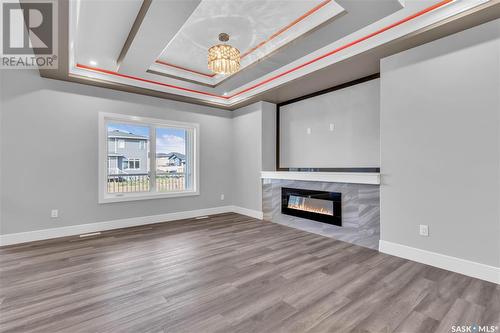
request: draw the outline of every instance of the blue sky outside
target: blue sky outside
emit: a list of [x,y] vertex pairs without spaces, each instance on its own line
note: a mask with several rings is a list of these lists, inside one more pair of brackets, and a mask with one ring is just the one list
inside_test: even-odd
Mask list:
[[[181,129],[169,128],[157,128],[156,133],[156,147],[157,153],[165,153],[176,152],[180,153],[185,154],[185,149],[186,131]],[[108,123],[108,131],[117,130],[147,137],[149,137],[149,128],[145,126],[125,124],[113,123]]]

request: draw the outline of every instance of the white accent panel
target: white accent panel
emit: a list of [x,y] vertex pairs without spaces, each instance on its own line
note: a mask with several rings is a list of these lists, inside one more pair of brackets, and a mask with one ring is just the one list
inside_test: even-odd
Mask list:
[[341,167],[347,168],[354,167],[380,167],[380,79],[375,79],[366,82],[289,104],[280,107],[280,167],[287,168],[297,168],[301,167],[316,168]]
[[100,232],[101,231],[117,229],[158,223],[191,218],[202,216],[232,212],[248,216],[262,220],[262,212],[255,211],[248,209],[235,206],[222,206],[211,208],[173,213],[150,216],[137,217],[78,225],[40,230],[18,233],[0,235],[0,246],[4,246],[35,241],[71,236]]
[[500,284],[500,267],[495,267],[467,260],[438,253],[424,250],[399,244],[386,241],[380,240],[379,245],[379,251],[388,254],[407,259],[432,266],[444,269],[469,276],[498,284]]
[[312,181],[331,182],[344,183],[365,184],[380,185],[380,173],[360,173],[338,172],[304,172],[282,171],[275,172],[271,171],[264,171],[260,173],[262,179],[282,179],[291,180]]

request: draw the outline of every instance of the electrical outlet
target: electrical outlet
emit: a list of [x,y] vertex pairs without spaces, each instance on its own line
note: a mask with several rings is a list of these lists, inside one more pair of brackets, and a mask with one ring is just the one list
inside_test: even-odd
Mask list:
[[333,123],[330,123],[329,128],[330,131],[334,131],[335,126],[334,125]]
[[307,131],[307,133],[309,136],[312,132],[311,128],[307,128],[306,133]]
[[429,236],[429,230],[428,225],[420,225],[419,228],[419,233],[421,236],[425,236],[425,237]]
[[225,195],[223,194],[220,195],[220,199],[221,201],[225,200]]
[[51,218],[58,218],[59,215],[58,210],[59,209],[52,209],[51,212]]

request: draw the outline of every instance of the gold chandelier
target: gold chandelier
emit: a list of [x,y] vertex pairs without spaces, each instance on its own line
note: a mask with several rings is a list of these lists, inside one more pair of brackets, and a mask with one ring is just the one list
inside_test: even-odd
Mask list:
[[[240,68],[240,51],[230,45],[226,44],[219,44],[209,48],[208,53],[208,68],[214,73],[223,75],[236,73]],[[229,35],[225,33],[218,34],[220,42],[227,42],[229,39]]]

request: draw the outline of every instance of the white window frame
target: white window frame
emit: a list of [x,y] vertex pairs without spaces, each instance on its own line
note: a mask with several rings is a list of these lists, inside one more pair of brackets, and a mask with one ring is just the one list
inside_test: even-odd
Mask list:
[[[140,159],[135,158],[131,160],[133,160],[133,168],[131,169],[135,170],[139,170],[141,169],[140,160]],[[129,165],[130,167],[130,163],[129,161]],[[135,166],[137,165],[138,167]]]
[[126,146],[126,140],[124,139],[117,139],[118,145],[118,149],[124,149],[126,148],[125,144]]
[[[137,170],[141,169],[140,160],[141,159],[135,158],[132,158],[124,160],[126,167],[123,169],[128,170]],[[139,167],[136,168],[135,165],[136,161],[138,163]],[[132,162],[132,167],[130,167],[130,162]]]
[[[99,128],[98,149],[98,174],[99,203],[105,203],[155,199],[190,196],[195,196],[200,194],[199,187],[199,164],[200,126],[196,123],[192,123],[173,121],[162,119],[134,116],[112,113],[100,112],[98,124]],[[114,122],[143,126],[149,126],[150,132],[150,149],[149,153],[150,177],[150,191],[146,192],[126,193],[107,193],[107,179],[108,171],[107,167],[108,151],[107,123]],[[187,147],[186,158],[192,159],[190,174],[192,174],[192,185],[189,190],[172,192],[156,192],[156,127],[167,127],[174,128],[187,129],[191,132],[189,140],[193,143]]]

